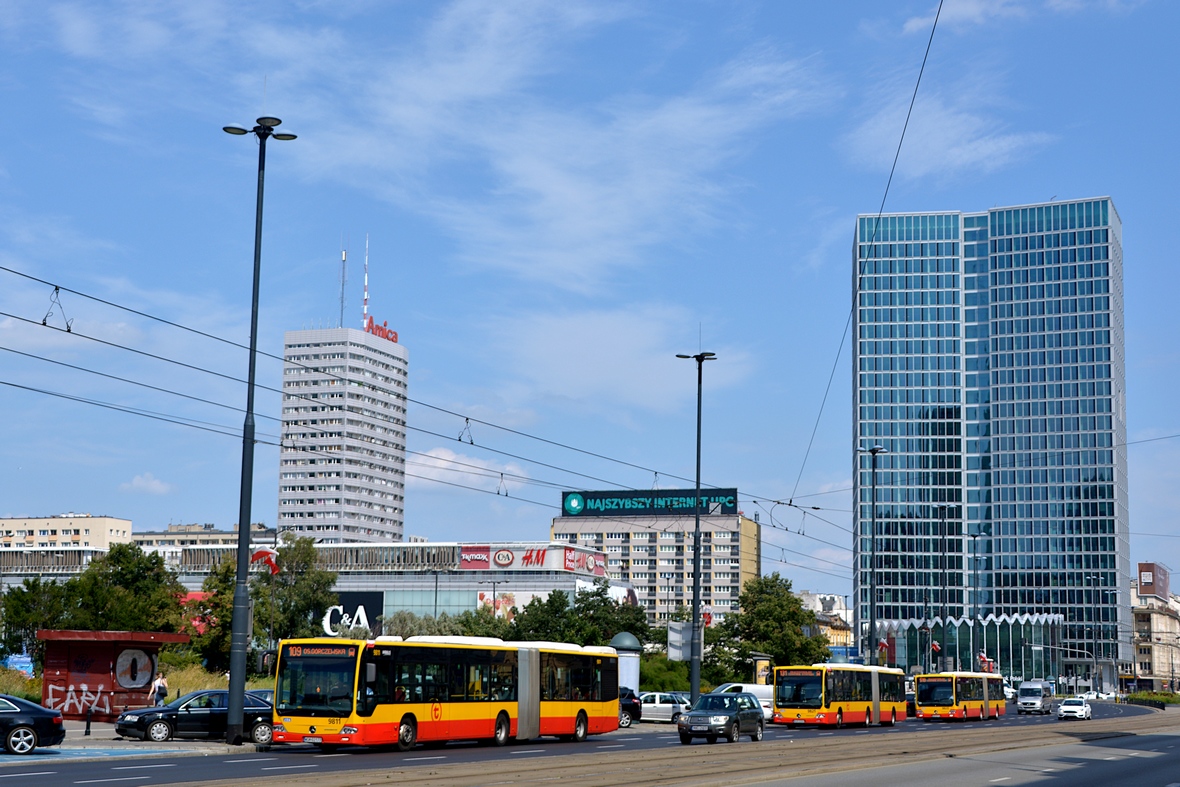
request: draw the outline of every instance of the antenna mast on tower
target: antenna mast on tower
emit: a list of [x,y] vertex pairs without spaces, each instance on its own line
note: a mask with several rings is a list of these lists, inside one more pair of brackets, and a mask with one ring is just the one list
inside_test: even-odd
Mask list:
[[368,266],[369,238],[367,233],[366,235],[364,270],[364,294],[362,324],[362,330],[366,327],[368,316]]
[[340,279],[340,315],[338,327],[343,327],[343,323],[345,307],[345,290],[347,279],[347,271],[346,267],[347,255],[347,249],[342,247],[341,256],[342,263]]

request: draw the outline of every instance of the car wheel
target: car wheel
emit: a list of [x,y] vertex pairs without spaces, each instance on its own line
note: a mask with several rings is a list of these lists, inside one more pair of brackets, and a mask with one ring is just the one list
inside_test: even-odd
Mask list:
[[265,722],[260,722],[251,729],[251,740],[257,745],[269,745],[272,741],[272,724]]
[[682,733],[678,736],[682,745],[687,745],[691,744],[692,740],[692,736],[687,734]]
[[619,719],[619,728],[629,728],[633,721],[631,714],[628,711],[624,710],[620,712]]
[[396,745],[398,750],[404,752],[412,750],[416,742],[416,723],[413,717],[407,715],[400,721],[398,740]]
[[5,738],[5,748],[10,754],[19,755],[31,754],[37,746],[38,739],[35,731],[30,727],[22,725],[11,729]]
[[750,736],[752,741],[757,742],[763,740],[764,734],[764,724],[760,722],[757,726],[754,731]]
[[730,727],[726,736],[728,742],[735,743],[739,741],[739,723],[735,720]]
[[149,725],[146,732],[145,738],[153,742],[160,743],[168,741],[172,736],[172,729],[170,724],[163,720],[156,720]]
[[588,733],[588,721],[584,712],[579,711],[575,724],[575,728],[573,738],[574,742],[584,742]]
[[681,714],[678,711],[672,714],[670,721],[674,725],[678,724],[679,719]]

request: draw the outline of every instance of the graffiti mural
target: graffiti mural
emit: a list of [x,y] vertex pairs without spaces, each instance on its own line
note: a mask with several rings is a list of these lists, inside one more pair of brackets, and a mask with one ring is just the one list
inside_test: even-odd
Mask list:
[[58,710],[65,714],[73,713],[84,716],[89,709],[106,714],[111,714],[110,694],[103,691],[105,685],[99,684],[94,691],[90,691],[88,685],[83,683],[79,685],[80,691],[72,684],[65,687],[59,685],[49,684],[45,706],[53,710]]

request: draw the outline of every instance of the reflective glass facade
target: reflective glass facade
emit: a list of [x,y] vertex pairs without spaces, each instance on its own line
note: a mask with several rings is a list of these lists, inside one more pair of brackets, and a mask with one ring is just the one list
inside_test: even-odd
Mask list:
[[[1008,643],[999,654],[988,653],[987,622],[1028,616],[1050,629],[1038,634],[1038,652],[1050,647],[1063,674],[1088,673],[1096,657],[1111,681],[1117,660],[1129,660],[1129,558],[1126,480],[1121,225],[1109,198],[992,209],[981,213],[946,212],[858,217],[853,257],[855,295],[854,400],[858,633],[867,642],[871,586],[875,594],[879,637],[933,621],[933,639],[956,643],[977,629],[975,645],[1011,673],[1023,643]],[[885,448],[876,458],[876,541],[872,541],[872,446]],[[953,628],[943,636],[943,619]]]

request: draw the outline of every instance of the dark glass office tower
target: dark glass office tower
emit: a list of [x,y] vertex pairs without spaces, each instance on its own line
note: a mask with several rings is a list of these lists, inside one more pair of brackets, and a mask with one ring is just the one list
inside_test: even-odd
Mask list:
[[[856,609],[861,646],[869,647],[870,598],[875,595],[879,659],[911,668],[955,667],[969,669],[992,663],[1009,675],[1115,685],[1118,663],[1131,660],[1121,228],[1110,198],[991,209],[983,213],[946,212],[858,217],[853,256],[855,311],[854,377]],[[874,510],[873,448],[878,446]]]

